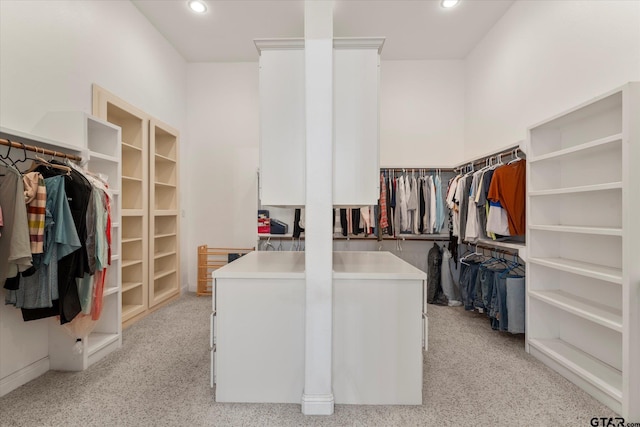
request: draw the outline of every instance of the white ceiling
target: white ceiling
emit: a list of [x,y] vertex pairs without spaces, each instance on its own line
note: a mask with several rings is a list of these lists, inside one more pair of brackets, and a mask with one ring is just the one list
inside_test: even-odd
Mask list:
[[[515,0],[463,0],[453,9],[441,9],[439,0],[336,0],[334,15],[334,37],[352,37],[385,36],[386,40],[382,53],[382,59],[388,60],[443,59],[463,59],[503,15]],[[304,2],[300,0],[207,0],[208,12],[202,15],[195,14],[188,9],[186,0],[132,0],[135,5],[180,53],[189,62],[236,61],[257,61],[258,55],[252,40],[258,38],[304,37]]]

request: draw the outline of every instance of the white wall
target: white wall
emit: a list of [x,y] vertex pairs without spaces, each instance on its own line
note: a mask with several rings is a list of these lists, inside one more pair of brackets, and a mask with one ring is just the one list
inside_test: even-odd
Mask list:
[[[83,111],[91,114],[91,84],[95,82],[156,117],[179,129],[184,129],[186,109],[186,62],[129,1],[0,1],[0,125],[28,133],[47,111]],[[0,379],[42,358],[47,356],[47,321],[23,323],[19,310],[0,304]],[[183,137],[183,157],[186,150]]]
[[[92,83],[96,83],[144,111],[181,131],[181,157],[186,157],[188,142],[184,134],[186,118],[186,61],[129,1],[9,1],[1,0],[0,5],[0,126],[29,133],[43,115],[50,111],[81,111],[92,113]],[[182,259],[182,285],[186,284],[186,260]],[[187,205],[187,193],[181,192],[180,201],[183,208]],[[188,168],[182,168],[181,179],[185,183]],[[182,250],[186,250],[186,238],[182,238]]]
[[463,155],[464,133],[464,61],[382,61],[381,68],[380,149],[380,166],[395,167],[411,166],[416,167],[436,166],[445,167],[461,162]]
[[185,187],[191,193],[187,207],[189,218],[186,227],[188,238],[188,266],[190,291],[196,289],[197,260],[196,255],[197,246],[205,244],[215,247],[254,247],[256,243],[257,221],[257,182],[259,129],[258,62],[240,63],[217,63],[189,64],[187,74],[188,134],[190,148],[180,167],[189,171]]
[[517,1],[469,55],[466,62],[465,137],[465,158],[470,158],[513,143],[526,138],[527,127],[630,81],[640,80],[640,1]]

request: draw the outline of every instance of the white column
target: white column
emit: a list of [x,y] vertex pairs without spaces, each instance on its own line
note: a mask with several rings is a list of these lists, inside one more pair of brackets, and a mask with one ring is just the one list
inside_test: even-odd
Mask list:
[[305,33],[306,181],[305,255],[306,277],[305,344],[305,382],[302,400],[302,412],[306,415],[331,415],[335,409],[332,388],[332,200],[332,113],[333,1],[306,0],[305,5]]

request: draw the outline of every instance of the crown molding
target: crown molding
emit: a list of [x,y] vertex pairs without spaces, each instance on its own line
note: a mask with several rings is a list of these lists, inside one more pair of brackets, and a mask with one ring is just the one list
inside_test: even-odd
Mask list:
[[254,43],[259,53],[260,53],[264,50],[272,50],[295,49],[304,49],[305,44],[305,40],[302,38],[274,38],[270,39],[254,39]]

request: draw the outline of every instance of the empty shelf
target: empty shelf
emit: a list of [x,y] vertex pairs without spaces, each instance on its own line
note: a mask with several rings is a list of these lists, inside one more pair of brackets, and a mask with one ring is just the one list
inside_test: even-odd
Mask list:
[[105,333],[93,332],[89,334],[87,340],[88,350],[88,354],[90,355],[110,344],[119,340],[119,335],[116,333]]
[[154,300],[159,301],[164,299],[171,295],[176,293],[178,291],[177,287],[173,287],[175,288],[169,288],[154,292]]
[[153,212],[154,216],[176,216],[178,215],[178,211],[174,209],[172,210],[154,210]]
[[154,236],[157,240],[157,238],[174,237],[176,236],[176,233],[170,233],[166,234],[159,234]]
[[614,308],[559,290],[550,290],[546,291],[530,291],[529,296],[545,302],[568,312],[604,326],[618,332],[622,332],[622,311]]
[[169,188],[176,188],[176,185],[174,184],[170,184],[162,182],[154,182],[155,186]]
[[136,314],[136,312],[140,311],[144,309],[144,305],[140,304],[126,304],[122,306],[122,316],[123,320],[127,320],[126,319],[131,317]]
[[122,285],[122,292],[126,292],[142,285],[142,282],[123,282]]
[[143,210],[141,209],[129,209],[123,208],[122,211],[121,216],[126,217],[138,217],[143,216]]
[[135,265],[143,263],[142,262],[142,260],[124,260],[122,264],[122,268],[123,268]]
[[143,150],[139,147],[123,142],[122,143],[122,148],[125,149],[130,150],[141,151]]
[[584,352],[577,348],[559,339],[530,339],[528,343],[539,351],[598,388],[618,401],[622,401],[622,376],[621,372]]
[[529,258],[529,262],[540,265],[545,266],[572,273],[607,281],[618,284],[622,284],[622,269],[616,268],[608,267],[590,263],[560,258]]
[[531,196],[543,196],[550,195],[569,194],[587,192],[604,191],[608,190],[621,189],[622,187],[622,182],[612,182],[610,183],[598,184],[583,186],[552,189],[544,190],[530,191],[529,194]]
[[128,243],[140,241],[142,241],[142,239],[141,237],[137,237],[135,238],[123,238],[122,241],[123,244]]
[[537,230],[558,232],[575,233],[586,234],[599,235],[622,236],[622,229],[620,228],[599,227],[577,226],[555,225],[530,225],[530,230]]
[[142,180],[141,178],[126,176],[122,175],[121,179],[122,178],[123,181],[142,182]]
[[89,153],[90,161],[96,160],[97,159],[101,160],[115,163],[119,163],[121,161],[116,157],[107,155],[102,153],[91,151]]
[[576,153],[587,150],[599,147],[615,142],[622,141],[622,134],[616,134],[611,136],[599,139],[575,146],[553,152],[535,157],[529,160],[530,163],[534,163],[539,161],[553,159]]
[[174,255],[177,253],[174,251],[170,251],[166,252],[161,252],[154,254],[154,259],[157,259],[165,257],[172,255]]
[[118,288],[116,287],[107,287],[109,288],[104,288],[103,296],[106,296],[114,294],[118,292]]
[[154,280],[157,280],[170,275],[176,273],[176,271],[174,268],[173,270],[163,271],[156,273],[154,277]]
[[175,159],[173,159],[169,157],[164,156],[156,153],[155,155],[156,159],[162,161],[171,162],[175,163]]

